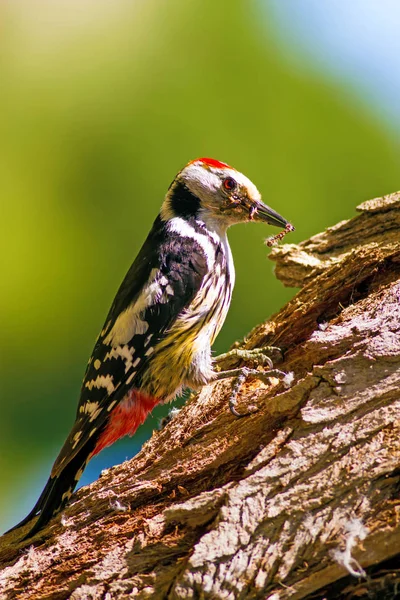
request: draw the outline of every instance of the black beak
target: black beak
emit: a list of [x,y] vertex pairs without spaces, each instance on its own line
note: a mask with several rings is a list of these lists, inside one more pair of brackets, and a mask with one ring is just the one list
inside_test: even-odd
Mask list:
[[254,201],[251,206],[250,211],[250,218],[252,219],[266,222],[271,225],[279,227],[285,227],[290,224],[288,221],[275,211],[260,201]]

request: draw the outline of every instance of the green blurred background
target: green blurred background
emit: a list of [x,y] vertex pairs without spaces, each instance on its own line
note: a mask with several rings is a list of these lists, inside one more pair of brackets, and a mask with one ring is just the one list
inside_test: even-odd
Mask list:
[[[317,0],[244,0],[188,2],[184,0],[91,0],[48,1],[10,0],[0,6],[0,173],[2,206],[1,385],[0,456],[0,530],[10,526],[32,507],[73,421],[82,377],[90,351],[119,284],[146,235],[175,173],[190,159],[208,155],[235,165],[256,183],[266,202],[295,224],[296,230],[286,241],[297,242],[343,219],[351,217],[358,202],[399,189],[400,160],[398,95],[393,92],[398,79],[385,32],[399,16],[394,2],[331,0],[318,4]],[[237,282],[231,310],[214,349],[220,352],[278,309],[294,294],[276,281],[263,239],[276,231],[258,224],[231,229],[230,238],[237,270]],[[101,469],[133,456],[157,424],[159,410],[132,439],[127,438],[92,460],[81,481],[83,485],[98,477]],[[383,24],[374,14],[377,5],[390,14]],[[361,12],[347,15],[350,4]]]

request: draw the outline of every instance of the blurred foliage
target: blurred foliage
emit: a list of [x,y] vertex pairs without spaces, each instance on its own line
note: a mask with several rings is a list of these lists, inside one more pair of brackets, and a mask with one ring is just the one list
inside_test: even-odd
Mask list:
[[[268,13],[254,1],[218,2],[189,3],[183,0],[34,2],[20,1],[1,5],[2,33],[0,40],[1,115],[0,162],[2,194],[2,267],[4,287],[0,299],[2,324],[0,454],[2,493],[0,497],[0,528],[10,525],[31,507],[72,424],[85,365],[116,289],[148,232],[172,177],[187,161],[198,156],[212,156],[236,166],[256,183],[265,201],[297,226],[288,243],[298,241],[354,214],[354,207],[361,201],[399,188],[399,148],[371,113],[338,85],[297,66],[295,72],[279,53],[269,29]],[[263,241],[272,231],[264,226],[253,224],[232,229],[230,236],[237,272],[237,283],[230,313],[215,348],[220,352],[276,310],[294,293],[275,280]],[[102,453],[90,465],[81,482],[96,479],[101,469],[133,455],[157,423],[151,417],[134,440],[128,439]]]

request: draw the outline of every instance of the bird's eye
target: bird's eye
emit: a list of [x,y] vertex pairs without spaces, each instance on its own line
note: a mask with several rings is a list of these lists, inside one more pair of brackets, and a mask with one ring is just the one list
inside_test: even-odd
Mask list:
[[230,191],[234,190],[237,186],[237,182],[232,177],[228,177],[223,180],[223,185],[226,190]]

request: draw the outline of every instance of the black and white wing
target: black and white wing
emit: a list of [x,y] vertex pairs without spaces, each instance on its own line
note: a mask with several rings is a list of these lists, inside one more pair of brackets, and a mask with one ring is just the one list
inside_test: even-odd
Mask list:
[[150,344],[160,342],[179,316],[191,302],[200,288],[208,270],[207,259],[201,246],[196,239],[168,231],[165,223],[158,216],[149,235],[121,285],[112,305],[87,367],[81,391],[75,424],[53,467],[52,476],[59,474],[89,440],[95,440],[107,424],[111,410],[139,380],[151,361],[151,355],[145,353]]

